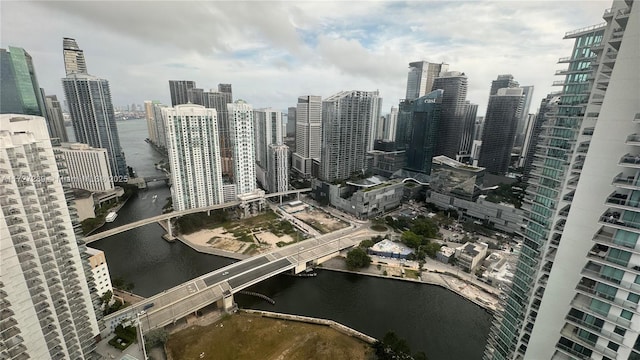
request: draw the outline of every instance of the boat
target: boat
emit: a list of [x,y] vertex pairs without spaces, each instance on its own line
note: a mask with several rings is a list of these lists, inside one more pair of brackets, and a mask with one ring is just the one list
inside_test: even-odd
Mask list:
[[152,202],[155,202],[157,199],[157,194],[154,194],[153,199],[152,197]]
[[105,217],[105,221],[108,222],[112,222],[116,219],[117,215],[117,213],[115,212],[109,212],[107,216]]

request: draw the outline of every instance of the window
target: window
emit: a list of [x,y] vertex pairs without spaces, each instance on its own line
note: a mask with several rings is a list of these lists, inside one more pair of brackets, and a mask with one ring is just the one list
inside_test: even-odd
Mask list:
[[634,303],[638,304],[638,303],[640,300],[640,295],[633,293],[629,293],[627,300],[628,300]]
[[622,310],[620,316],[621,317],[628,320],[632,320],[631,319],[633,315],[632,312],[631,312],[627,310]]

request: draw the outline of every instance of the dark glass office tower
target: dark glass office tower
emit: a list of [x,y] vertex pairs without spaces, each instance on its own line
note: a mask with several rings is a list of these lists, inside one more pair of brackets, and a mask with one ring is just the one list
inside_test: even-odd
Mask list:
[[[442,75],[434,80],[433,90],[441,89],[444,90],[437,138],[438,140],[434,156],[443,155],[456,160],[460,151],[465,129],[471,129],[473,132],[473,126],[469,127],[465,126],[466,115],[468,110],[466,100],[468,82],[465,74],[457,71],[451,71],[440,74]],[[398,120],[400,123],[400,116]]]
[[420,172],[429,175],[431,171],[431,163],[437,140],[436,138],[444,90],[436,90],[428,94],[415,100],[410,101],[408,107],[411,107],[411,120],[412,133],[406,151],[407,162],[405,168],[408,170]]
[[195,81],[181,80],[169,80],[170,93],[171,99],[171,103],[172,107],[182,104],[186,104],[190,101],[189,98],[189,90],[195,89]]
[[512,88],[519,87],[519,82],[515,81],[513,75],[509,74],[505,74],[501,75],[498,75],[497,79],[492,81],[490,92],[490,96],[492,95],[496,95],[498,90],[502,88]]
[[0,113],[6,113],[45,116],[46,114],[42,97],[31,57],[24,49],[10,46],[8,49],[0,49]]
[[491,96],[488,104],[480,153],[478,165],[485,168],[487,172],[501,175],[507,173],[510,163],[511,153],[513,146],[520,113],[521,104],[523,95],[523,89],[519,88],[502,88],[497,91],[497,94]]
[[90,145],[91,147],[107,149],[112,176],[116,182],[125,182],[128,178],[128,172],[124,154],[120,144],[111,97],[110,89],[108,81],[88,74],[74,73],[62,79],[63,87],[71,115],[76,141]]
[[41,88],[45,101],[46,117],[49,132],[52,139],[58,138],[60,142],[69,142],[65,126],[64,125],[64,119],[62,110],[60,102],[58,100],[56,95],[50,95],[46,96],[44,92]]

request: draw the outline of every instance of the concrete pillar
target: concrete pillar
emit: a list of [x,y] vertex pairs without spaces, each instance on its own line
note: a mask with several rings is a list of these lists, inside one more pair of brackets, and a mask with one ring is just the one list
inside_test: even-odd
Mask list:
[[282,200],[283,196],[281,194],[279,197],[279,202],[281,206],[282,204]]
[[234,302],[234,298],[233,294],[229,293],[224,295],[223,298],[217,301],[216,304],[218,307],[226,312],[232,312],[236,309],[236,304]]
[[168,218],[167,221],[168,237],[170,239],[172,239],[173,238],[172,233],[172,229],[171,218]]

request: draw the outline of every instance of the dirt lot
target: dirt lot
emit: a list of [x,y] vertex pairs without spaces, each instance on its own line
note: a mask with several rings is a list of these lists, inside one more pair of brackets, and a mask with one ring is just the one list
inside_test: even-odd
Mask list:
[[321,233],[324,234],[345,228],[349,225],[340,220],[320,210],[315,209],[295,213],[293,216],[301,220],[310,225]]
[[215,324],[203,327],[194,326],[171,335],[166,345],[169,359],[208,359],[233,360],[237,359],[254,360],[305,360],[309,359],[348,360],[369,359],[372,351],[369,345],[325,326],[272,319],[249,314],[235,314]]

